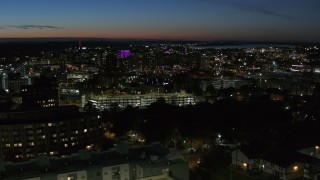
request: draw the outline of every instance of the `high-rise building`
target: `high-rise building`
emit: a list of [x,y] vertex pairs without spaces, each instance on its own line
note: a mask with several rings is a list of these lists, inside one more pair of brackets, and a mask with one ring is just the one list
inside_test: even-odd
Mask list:
[[118,70],[119,65],[117,56],[113,54],[109,54],[106,58],[106,65],[105,63],[106,70],[108,73],[117,72]]
[[23,161],[34,158],[39,155],[44,154],[51,156],[58,156],[67,155],[78,151],[78,150],[94,143],[96,138],[101,135],[101,125],[99,116],[86,116],[86,114],[80,113],[78,106],[62,106],[58,107],[54,107],[37,110],[4,112],[0,114],[0,159],[3,159],[7,161]]
[[1,88],[7,92],[9,91],[9,87],[8,76],[8,72],[4,70],[0,70],[0,74]]
[[11,94],[19,94],[21,91],[21,86],[23,81],[22,81],[20,73],[9,73],[9,78],[8,76],[9,81],[8,85],[9,85],[8,89]]
[[56,80],[53,78],[47,78],[41,77],[43,78],[35,79],[35,80],[33,85],[23,85],[22,88],[22,103],[23,107],[34,108],[38,108],[42,107],[47,108],[45,107],[59,106],[58,87]]

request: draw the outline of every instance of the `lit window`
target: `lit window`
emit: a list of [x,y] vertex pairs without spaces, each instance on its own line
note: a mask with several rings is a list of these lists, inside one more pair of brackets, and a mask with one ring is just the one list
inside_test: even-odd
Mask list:
[[52,125],[52,123],[48,123],[48,126],[51,127]]
[[16,159],[21,158],[23,158],[23,155],[16,155],[15,157]]
[[84,129],[83,132],[86,133],[87,131],[87,129]]
[[294,166],[293,169],[295,171],[299,170],[298,169],[298,166]]
[[64,144],[64,147],[68,147],[68,144]]

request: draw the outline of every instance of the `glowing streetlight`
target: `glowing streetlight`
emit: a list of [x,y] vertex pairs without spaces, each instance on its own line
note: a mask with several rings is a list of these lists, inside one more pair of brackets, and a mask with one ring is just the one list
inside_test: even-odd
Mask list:
[[244,168],[247,168],[248,164],[247,166],[247,163],[243,163]]

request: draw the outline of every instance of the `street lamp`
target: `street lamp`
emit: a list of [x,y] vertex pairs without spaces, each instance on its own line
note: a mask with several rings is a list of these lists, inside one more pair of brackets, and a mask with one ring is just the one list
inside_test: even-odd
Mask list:
[[260,78],[260,89],[261,87],[261,78],[262,74],[261,73],[259,74]]

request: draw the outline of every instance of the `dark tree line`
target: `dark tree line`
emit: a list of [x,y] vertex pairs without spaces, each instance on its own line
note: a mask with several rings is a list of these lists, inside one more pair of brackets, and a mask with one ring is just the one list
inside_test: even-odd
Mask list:
[[[292,113],[284,109],[284,105],[282,101],[273,101],[266,96],[261,96],[246,102],[242,102],[227,98],[219,101],[213,104],[206,102],[198,104],[194,106],[181,107],[167,104],[162,98],[145,109],[134,108],[130,106],[121,111],[115,110],[103,111],[103,117],[104,121],[108,121],[113,124],[112,131],[119,135],[123,134],[130,130],[135,130],[141,132],[146,138],[147,142],[158,141],[164,142],[169,138],[177,131],[183,137],[194,137],[215,138],[217,132],[223,133],[226,140],[230,143],[238,142],[245,143],[266,143],[270,145],[277,145],[281,144],[285,145],[288,142],[303,141],[308,133],[308,128],[317,127],[318,121],[312,122],[293,122]],[[320,137],[318,131],[313,131],[313,139]],[[299,138],[295,135],[299,131]]]

